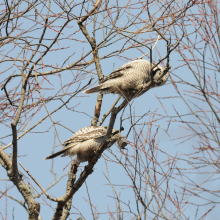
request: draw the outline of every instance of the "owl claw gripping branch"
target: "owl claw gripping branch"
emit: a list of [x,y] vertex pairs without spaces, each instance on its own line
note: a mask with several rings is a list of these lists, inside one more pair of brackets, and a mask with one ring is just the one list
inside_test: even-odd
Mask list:
[[[117,94],[125,98],[131,97],[131,95],[136,94],[136,97],[140,96],[151,88],[164,85],[167,80],[169,75],[168,72],[169,68],[158,65],[155,67],[155,63],[151,63],[146,60],[138,59],[140,60],[135,60],[127,63],[118,69],[114,71],[103,80],[99,83],[101,84],[85,91],[84,92],[85,94],[89,94],[97,92],[102,92],[100,93],[106,94],[110,93]],[[152,71],[151,73],[151,67],[154,67]]]

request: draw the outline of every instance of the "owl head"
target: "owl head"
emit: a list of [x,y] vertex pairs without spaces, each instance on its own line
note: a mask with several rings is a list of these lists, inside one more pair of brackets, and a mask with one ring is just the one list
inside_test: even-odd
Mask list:
[[117,141],[117,143],[120,149],[125,149],[126,145],[127,147],[127,142],[125,137],[121,135],[120,131],[113,128],[112,133],[111,140],[112,141],[108,144],[111,145]]
[[125,149],[125,148],[127,145],[128,144],[125,137],[122,136],[118,138],[117,141],[118,145],[120,149]]
[[168,71],[171,67],[170,65],[169,68],[165,67],[163,67],[160,65],[156,66],[153,70],[153,78],[155,86],[161,86],[165,84],[169,76]]

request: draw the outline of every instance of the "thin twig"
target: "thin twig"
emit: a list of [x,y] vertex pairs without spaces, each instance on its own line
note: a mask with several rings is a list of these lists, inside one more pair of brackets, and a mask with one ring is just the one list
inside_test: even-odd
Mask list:
[[114,103],[106,114],[104,114],[102,119],[98,125],[99,126],[101,126],[106,118],[111,112],[112,110],[116,105],[120,99],[121,97],[120,96],[116,99],[115,103]]
[[31,178],[40,188],[46,196],[46,197],[52,201],[57,202],[57,199],[55,199],[49,196],[48,194],[43,188],[36,180],[29,172],[26,168],[25,170],[25,167],[20,163],[19,162],[20,165],[27,173]]

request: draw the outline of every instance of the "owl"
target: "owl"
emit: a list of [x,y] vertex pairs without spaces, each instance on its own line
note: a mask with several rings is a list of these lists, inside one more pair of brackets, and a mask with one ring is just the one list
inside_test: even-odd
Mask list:
[[[163,67],[160,64],[153,68],[152,72],[153,76],[153,81],[151,84],[151,67],[157,64],[153,63],[151,64],[149,61],[141,59],[135,60],[127,63],[113,72],[100,82],[100,85],[87,90],[83,91],[85,94],[89,94],[97,92],[101,92],[103,94],[113,93],[114,94],[118,94],[124,98],[128,98],[132,95],[136,94],[136,97],[141,95],[151,88],[164,85],[168,78],[168,72],[169,68]],[[166,74],[161,78],[161,77],[165,72]]]
[[[89,126],[84,128],[83,128],[78,131],[70,138],[63,143],[63,149],[45,158],[45,160],[50,159],[51,159],[60,155],[63,157],[68,155],[73,156],[73,155],[77,155],[76,163],[79,164],[82,162],[89,161],[92,159],[95,154],[96,151],[104,141],[106,136],[108,126]],[[120,132],[115,129],[113,129],[111,134],[110,139],[106,147],[104,148],[106,149],[110,147],[117,141],[118,144],[121,149],[124,149],[127,144],[125,137],[122,136]]]

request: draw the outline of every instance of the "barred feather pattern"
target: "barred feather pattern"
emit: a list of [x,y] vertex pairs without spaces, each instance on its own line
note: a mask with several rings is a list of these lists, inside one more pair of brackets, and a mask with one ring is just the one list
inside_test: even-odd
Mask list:
[[117,94],[125,98],[129,97],[132,93],[137,92],[137,96],[141,95],[151,88],[164,85],[168,78],[168,72],[161,78],[166,68],[158,64],[153,70],[153,82],[151,86],[146,88],[145,87],[151,80],[151,65],[152,67],[156,64],[154,63],[151,64],[148,60],[138,59],[140,60],[135,60],[127,63],[107,76],[104,80],[100,82],[100,85],[84,91],[85,94],[95,93],[96,92],[100,92],[104,94],[112,93]]
[[[78,164],[82,162],[89,161],[92,159],[95,154],[96,150],[98,149],[105,139],[106,138],[107,128],[106,126],[90,126],[83,128],[78,131],[70,138],[63,143],[64,148],[61,150],[45,158],[45,160],[50,159],[51,159],[60,155],[63,157],[69,155],[74,156],[72,155],[77,155],[77,157],[76,161]],[[110,141],[107,145],[105,149],[109,148],[110,147],[117,141],[120,148],[124,149],[127,144],[126,138],[122,136],[120,132],[119,131],[118,133],[116,129],[113,129]]]

